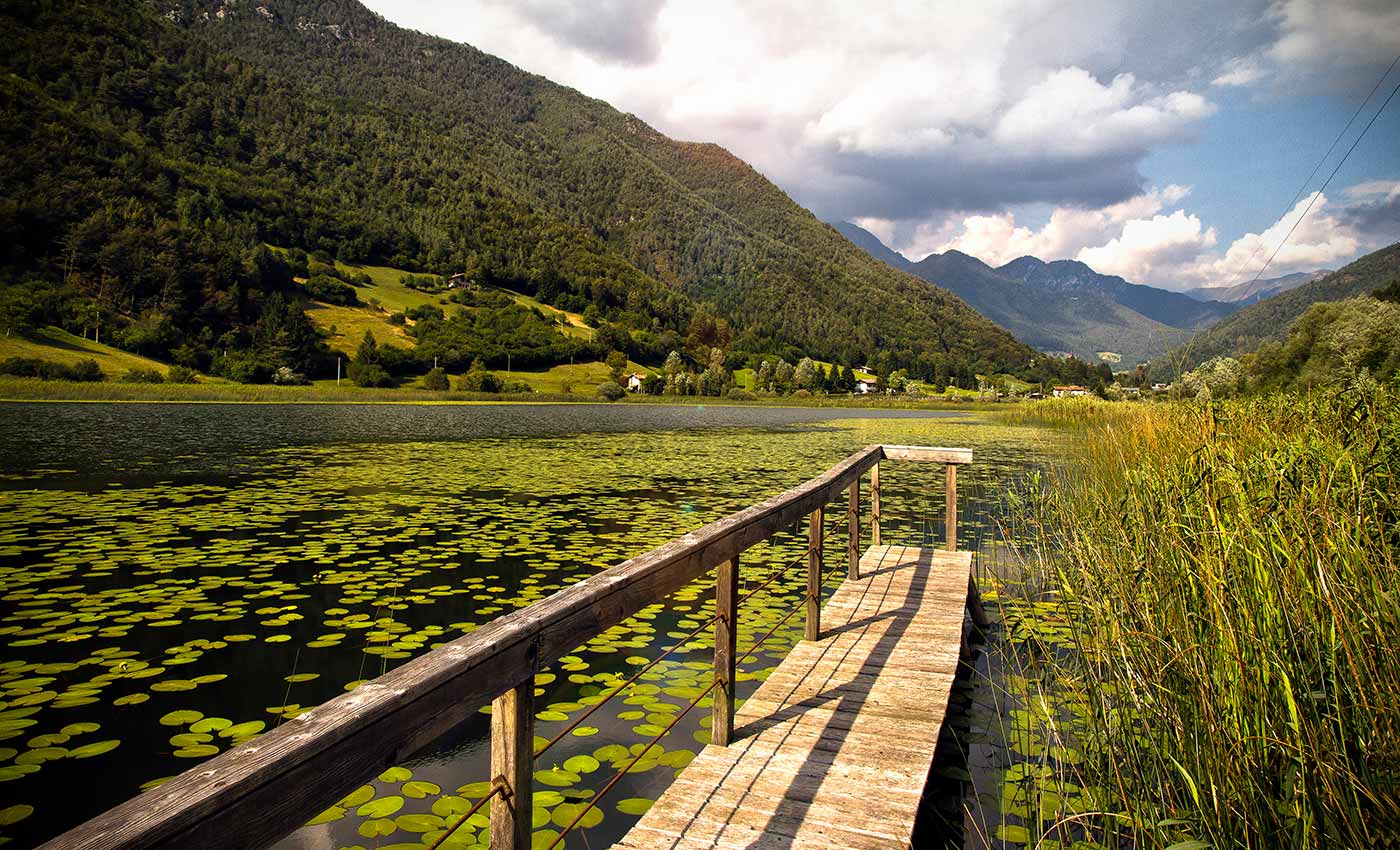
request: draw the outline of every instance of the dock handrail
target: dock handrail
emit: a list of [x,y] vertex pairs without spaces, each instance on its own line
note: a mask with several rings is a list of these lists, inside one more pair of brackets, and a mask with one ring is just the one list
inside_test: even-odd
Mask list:
[[[522,850],[530,845],[534,725],[534,676],[542,667],[711,570],[716,570],[716,672],[713,741],[725,745],[732,733],[738,558],[743,551],[809,516],[809,541],[821,542],[824,506],[848,488],[849,570],[854,577],[858,570],[860,479],[870,471],[871,531],[875,545],[880,541],[879,463],[885,459],[946,464],[946,548],[956,549],[956,466],[972,462],[971,449],[871,445],[850,455],[819,476],[767,500],[713,522],[505,616],[413,660],[105,812],[41,846],[41,850],[143,850],[150,848],[263,848],[291,833],[371,777],[415,754],[491,701],[491,846],[496,850]],[[821,545],[808,545],[807,638],[820,633]],[[972,612],[980,621],[980,603]]]

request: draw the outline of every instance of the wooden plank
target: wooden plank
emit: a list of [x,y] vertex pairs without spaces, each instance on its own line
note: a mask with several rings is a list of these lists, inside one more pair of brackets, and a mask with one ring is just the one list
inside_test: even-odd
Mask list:
[[529,847],[532,822],[532,787],[534,767],[533,747],[534,731],[534,681],[533,677],[493,700],[491,726],[491,775],[504,785],[505,792],[494,797],[490,804],[490,846],[504,850],[524,850]]
[[970,464],[974,458],[971,449],[891,445],[881,446],[885,459],[952,464]]
[[871,527],[872,547],[877,547],[881,545],[880,465],[877,463],[870,468]]
[[736,658],[737,618],[738,614],[736,586],[739,572],[739,555],[719,564],[716,570],[714,674],[718,685],[714,693],[712,704],[712,742],[719,746],[726,746],[731,740],[735,714],[735,694],[734,690]]
[[821,602],[820,598],[823,569],[823,560],[822,553],[825,509],[820,506],[809,515],[807,590],[805,604],[806,611],[805,632],[805,640],[816,641],[820,634],[820,622]]
[[946,467],[946,481],[945,496],[946,512],[945,545],[947,550],[956,552],[957,524],[957,468],[955,464],[949,463]]
[[848,457],[817,478],[640,555],[421,656],[245,744],[220,755],[46,843],[43,850],[143,850],[147,848],[264,848],[309,820],[372,775],[408,757],[456,726],[495,696],[500,682],[518,680],[697,578],[712,567],[802,519],[852,484],[882,457],[881,446],[870,446]]
[[779,850],[877,850],[907,848],[956,669],[971,553],[873,545],[860,560],[861,579],[845,581],[826,606],[826,634],[816,641],[798,644],[736,713],[735,739],[726,747],[707,746],[616,847],[626,850]]
[[859,510],[860,502],[860,480],[852,483],[849,491],[848,510],[848,577],[854,579],[859,579],[860,541]]

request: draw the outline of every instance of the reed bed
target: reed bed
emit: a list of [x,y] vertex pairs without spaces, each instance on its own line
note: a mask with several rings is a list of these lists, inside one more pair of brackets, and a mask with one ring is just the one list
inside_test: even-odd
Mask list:
[[[1077,808],[1034,800],[1016,833],[1027,846],[1058,847],[1085,840],[1109,846],[1174,848],[1312,848],[1400,846],[1400,495],[1400,389],[1362,381],[1343,391],[1247,399],[1211,404],[1110,404],[1079,400],[1022,406],[1003,415],[1013,422],[1050,424],[1072,430],[1071,461],[1031,492],[1012,499],[1027,587],[1045,590],[1071,650],[1053,659],[1051,676],[1018,676],[1017,704],[1043,707],[1036,718],[1071,758],[1058,759],[1052,746],[1029,768],[1052,775],[1039,796],[1080,788]],[[1008,589],[1002,607],[1016,610]]]

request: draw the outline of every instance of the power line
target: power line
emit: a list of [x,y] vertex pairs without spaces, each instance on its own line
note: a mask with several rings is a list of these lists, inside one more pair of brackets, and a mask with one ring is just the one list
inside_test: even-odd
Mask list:
[[1304,211],[1297,219],[1263,266],[1250,283],[1257,281],[1273,260],[1311,209],[1314,204],[1372,126],[1400,89],[1400,84],[1397,84],[1381,106],[1372,117],[1323,184],[1312,197]]
[[[1284,215],[1297,203],[1312,180],[1339,143],[1385,80],[1400,61],[1400,53],[1395,58],[1380,77],[1367,95],[1360,103],[1347,122],[1295,193],[1284,209]],[[1261,238],[1242,266],[1246,267],[1253,261],[1263,243]],[[1263,270],[1253,279],[1257,281]],[[1238,279],[1234,285],[1238,285]]]

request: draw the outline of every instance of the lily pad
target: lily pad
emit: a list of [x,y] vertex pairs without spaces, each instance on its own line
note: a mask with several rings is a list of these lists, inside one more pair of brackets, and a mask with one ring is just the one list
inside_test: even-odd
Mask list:
[[386,818],[398,812],[405,804],[404,797],[396,795],[391,795],[372,800],[358,807],[356,813],[362,817],[375,818]]
[[115,739],[89,743],[88,744],[71,750],[68,754],[68,758],[80,759],[94,757],[111,751],[117,748],[121,742]]

